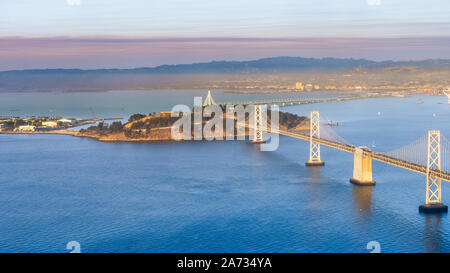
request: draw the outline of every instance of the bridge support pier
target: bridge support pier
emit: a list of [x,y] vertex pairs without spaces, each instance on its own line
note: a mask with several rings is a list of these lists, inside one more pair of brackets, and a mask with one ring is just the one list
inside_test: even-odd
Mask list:
[[448,212],[448,206],[442,204],[441,193],[441,179],[435,176],[435,172],[441,170],[440,131],[434,130],[428,132],[428,138],[427,161],[427,172],[426,195],[426,199],[424,205],[419,206],[419,212],[424,213],[444,213]]
[[319,143],[314,141],[313,137],[320,138],[320,115],[319,111],[312,111],[310,114],[310,156],[309,160],[304,164],[309,167],[316,166],[324,166],[325,164],[320,158],[320,145]]
[[363,148],[357,147],[354,154],[354,158],[353,177],[349,180],[353,184],[363,186],[372,186],[377,183],[372,179],[372,158],[368,156],[364,155]]
[[253,120],[254,124],[253,129],[253,140],[250,142],[253,144],[260,144],[265,143],[264,139],[263,138],[263,125],[264,127],[263,120],[263,115],[262,106],[260,105],[255,105],[254,108],[254,116]]
[[309,167],[320,166],[324,166],[325,164],[325,162],[321,161],[307,161],[305,164],[305,166]]
[[439,204],[426,204],[419,206],[419,212],[422,213],[447,213],[448,211],[448,206],[441,203],[437,203]]

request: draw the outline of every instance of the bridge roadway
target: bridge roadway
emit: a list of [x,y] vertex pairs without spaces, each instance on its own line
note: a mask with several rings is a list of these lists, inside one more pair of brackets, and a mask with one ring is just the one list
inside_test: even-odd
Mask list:
[[[427,166],[422,165],[414,163],[386,155],[382,153],[378,152],[372,151],[368,148],[363,148],[363,156],[366,156],[378,161],[412,171],[426,175],[427,173]],[[354,153],[357,147],[337,142],[315,137],[314,136],[312,140],[323,145],[347,152]],[[282,130],[277,130],[273,132],[276,133],[287,136],[307,141],[310,142],[310,136],[303,134],[290,132]],[[445,181],[450,182],[450,173],[445,171],[432,169],[430,172],[432,175]]]
[[332,101],[340,101],[353,100],[358,98],[360,97],[329,97],[325,98],[294,98],[280,99],[274,100],[276,99],[264,100],[255,101],[235,102],[231,102],[219,103],[217,104],[224,105],[267,105],[276,104],[280,106],[292,105],[297,104],[305,104],[320,103]]

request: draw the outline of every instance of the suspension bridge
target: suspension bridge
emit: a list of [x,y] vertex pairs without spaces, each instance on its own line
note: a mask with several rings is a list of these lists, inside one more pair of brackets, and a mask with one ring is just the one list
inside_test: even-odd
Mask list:
[[310,146],[309,160],[304,164],[309,167],[324,166],[325,164],[321,159],[321,145],[329,147],[353,154],[354,159],[353,166],[353,177],[349,179],[351,183],[360,186],[372,186],[376,184],[372,177],[372,160],[374,160],[422,174],[426,175],[426,182],[425,201],[424,205],[419,206],[419,212],[428,213],[440,213],[448,211],[448,207],[442,203],[441,185],[441,181],[445,181],[450,182],[450,141],[437,130],[428,131],[428,133],[407,145],[395,150],[387,152],[379,152],[373,151],[365,146],[357,146],[352,144],[340,136],[329,126],[327,122],[321,120],[319,111],[312,111],[310,114],[310,126],[309,133],[275,129],[268,126],[270,122],[267,118],[267,113],[262,105],[254,105],[253,124],[246,126],[253,131],[252,140],[253,143],[265,143],[264,133],[280,134],[309,142]]
[[270,105],[289,106],[305,104],[321,103],[333,101],[339,101],[354,100],[354,97],[331,97],[313,98],[303,97],[301,98],[290,98],[274,99],[260,100],[250,101],[230,102],[220,103],[220,105],[241,105],[245,106],[250,105],[263,105],[265,106]]
[[261,105],[265,106],[276,105],[281,107],[306,104],[322,103],[334,101],[345,101],[365,98],[369,98],[386,96],[388,95],[374,94],[369,93],[367,94],[355,94],[339,96],[327,97],[309,97],[303,96],[301,97],[295,96],[276,99],[272,98],[263,100],[239,101],[232,101],[215,103],[212,97],[210,91],[208,91],[208,94],[205,100],[205,105],[208,102],[214,102],[213,104],[216,104],[224,106],[229,105],[241,105],[245,106],[250,105]]
[[[411,143],[393,151],[383,152],[373,151],[365,146],[356,146],[347,141],[333,130],[328,121],[322,122],[319,111],[311,111],[310,116],[310,124],[309,133],[283,130],[269,126],[271,120],[267,118],[267,105],[278,106],[277,103],[286,104],[296,104],[323,102],[334,100],[330,98],[319,99],[254,101],[220,104],[224,105],[251,105],[253,109],[252,117],[253,123],[244,126],[254,132],[251,136],[252,143],[260,144],[265,142],[264,133],[284,135],[309,142],[310,146],[309,160],[304,164],[309,167],[325,166],[325,164],[321,159],[321,145],[353,154],[353,176],[349,182],[359,186],[373,186],[377,183],[373,180],[372,169],[372,160],[374,160],[425,175],[426,177],[425,203],[419,207],[419,212],[428,213],[439,213],[448,212],[448,207],[442,203],[441,181],[450,182],[450,141],[437,130],[431,130],[421,137]],[[216,104],[209,91],[204,106]],[[352,99],[350,98],[338,98],[342,99]]]

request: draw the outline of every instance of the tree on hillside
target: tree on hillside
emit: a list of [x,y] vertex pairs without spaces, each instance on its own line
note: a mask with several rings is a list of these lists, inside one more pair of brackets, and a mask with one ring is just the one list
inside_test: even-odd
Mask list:
[[128,121],[131,122],[141,119],[147,116],[144,115],[142,114],[137,113],[139,114],[134,114],[131,116],[130,117]]
[[113,121],[109,128],[111,132],[121,132],[123,128],[123,126],[121,122],[122,121],[115,121],[114,123]]

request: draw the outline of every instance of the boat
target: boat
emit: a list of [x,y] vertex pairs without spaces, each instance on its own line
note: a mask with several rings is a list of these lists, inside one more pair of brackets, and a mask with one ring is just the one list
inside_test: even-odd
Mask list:
[[421,99],[419,99],[415,102],[418,104],[422,104],[423,102],[423,100]]
[[331,126],[337,126],[340,124],[338,122],[334,123],[333,122],[329,122],[327,123],[326,124],[326,125]]
[[376,148],[375,142],[374,140],[371,146],[372,148]]

